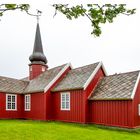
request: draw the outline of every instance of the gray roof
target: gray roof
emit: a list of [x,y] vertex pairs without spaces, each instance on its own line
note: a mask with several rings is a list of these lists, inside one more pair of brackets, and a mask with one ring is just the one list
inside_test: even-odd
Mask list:
[[48,70],[41,74],[37,77],[35,79],[31,80],[29,84],[25,90],[24,93],[31,93],[40,92],[44,91],[44,89],[46,86],[50,84],[50,83],[58,74],[67,64],[64,64],[64,65],[53,68]]
[[96,68],[99,63],[100,62],[96,63],[85,66],[70,70],[66,76],[64,77],[62,81],[57,84],[59,85],[55,85],[57,86],[52,90],[53,92],[58,91],[63,91],[67,90],[80,89],[84,88],[84,86],[87,81],[93,72]]
[[117,74],[105,77],[101,79],[95,89],[91,95],[90,100],[118,100],[131,99],[131,96],[135,85],[139,74],[139,71],[134,71],[136,72],[131,72],[127,73]]
[[29,82],[15,79],[11,78],[7,78],[7,77],[0,76],[0,92],[13,93],[20,93],[18,94],[23,93],[24,89],[25,89]]

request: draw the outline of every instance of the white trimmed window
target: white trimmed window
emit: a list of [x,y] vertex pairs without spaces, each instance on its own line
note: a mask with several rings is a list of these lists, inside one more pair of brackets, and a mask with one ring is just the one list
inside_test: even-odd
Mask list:
[[11,94],[6,94],[6,110],[17,110],[17,95]]
[[25,96],[25,111],[30,111],[31,107],[31,98],[30,94],[26,95]]
[[140,117],[140,104],[138,104],[138,114]]
[[30,66],[29,69],[29,71],[32,71],[32,66]]
[[61,110],[70,110],[70,93],[68,92],[64,92],[66,93],[61,93]]
[[43,65],[42,70],[42,72],[45,72],[45,67]]

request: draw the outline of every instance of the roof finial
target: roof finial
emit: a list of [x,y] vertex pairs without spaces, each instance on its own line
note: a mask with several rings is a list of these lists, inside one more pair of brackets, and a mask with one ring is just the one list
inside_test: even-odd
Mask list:
[[39,16],[41,16],[42,11],[41,11],[37,9],[37,16],[36,14],[37,19],[37,23],[39,23]]

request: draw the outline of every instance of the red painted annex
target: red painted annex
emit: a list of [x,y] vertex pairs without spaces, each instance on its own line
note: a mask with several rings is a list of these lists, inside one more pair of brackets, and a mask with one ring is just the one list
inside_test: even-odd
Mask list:
[[77,68],[73,68],[70,63],[65,64],[50,69],[47,65],[47,60],[45,55],[44,55],[41,38],[39,24],[37,24],[34,47],[33,52],[29,58],[30,62],[29,67],[29,74],[26,78],[18,80],[16,79],[0,76],[0,119],[21,119],[61,121],[65,122],[69,122],[87,124],[95,124],[109,126],[131,128],[136,128],[140,126],[140,71],[136,71],[111,75],[108,76],[102,63],[103,62],[98,62]]

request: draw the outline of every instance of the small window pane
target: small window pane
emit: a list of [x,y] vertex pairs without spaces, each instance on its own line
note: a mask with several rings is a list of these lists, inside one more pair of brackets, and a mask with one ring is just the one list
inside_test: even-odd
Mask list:
[[11,96],[8,95],[8,101],[11,101]]
[[66,101],[69,101],[69,94],[66,94]]
[[12,109],[15,109],[15,103],[12,103]]
[[8,103],[8,109],[11,109],[11,103]]
[[66,102],[66,109],[69,109],[69,102]]
[[15,102],[15,96],[12,96],[12,102]]

